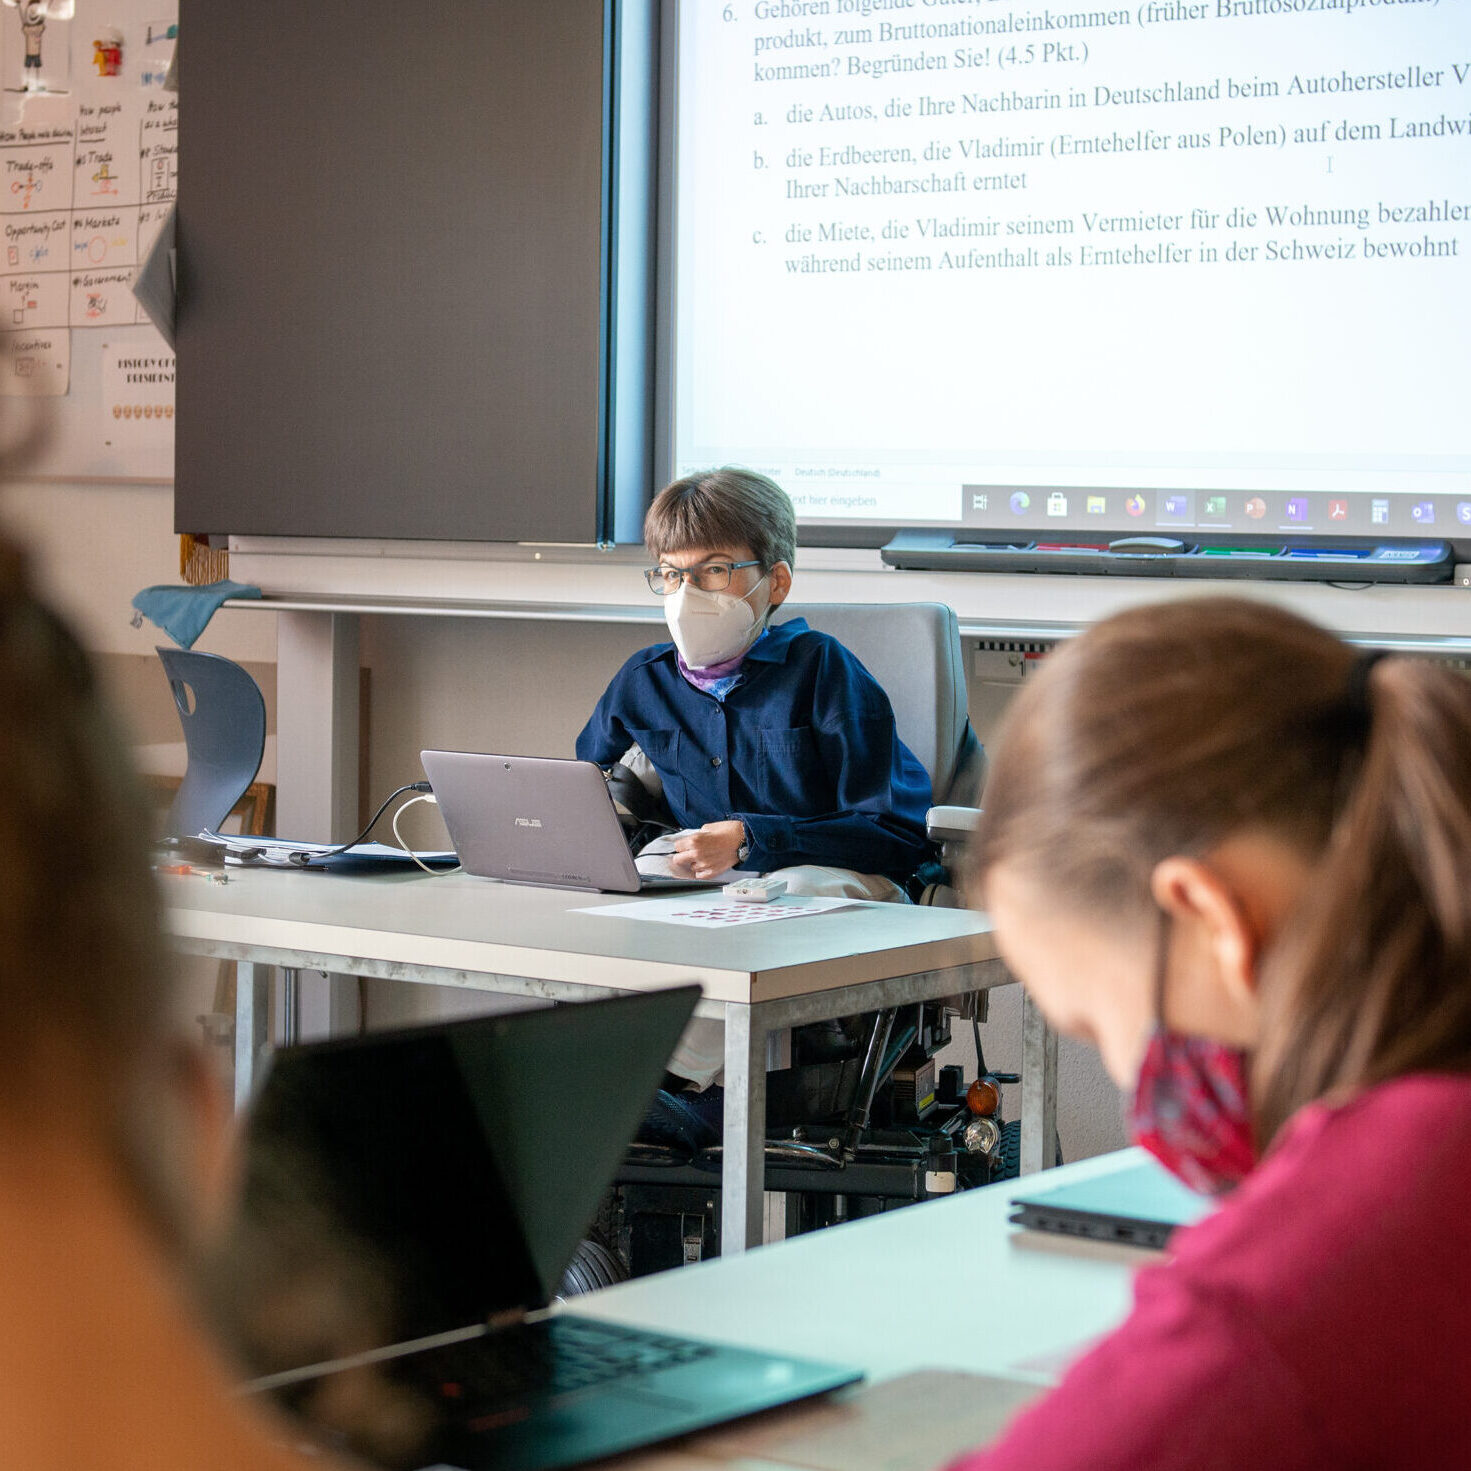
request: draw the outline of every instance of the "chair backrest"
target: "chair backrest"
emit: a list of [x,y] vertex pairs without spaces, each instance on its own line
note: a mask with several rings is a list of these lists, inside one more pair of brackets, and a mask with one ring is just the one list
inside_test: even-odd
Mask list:
[[803,617],[813,629],[833,636],[852,652],[885,690],[894,709],[899,736],[930,773],[934,803],[968,804],[978,797],[984,773],[984,753],[970,725],[961,646],[956,615],[948,605],[933,603],[883,604],[786,604],[778,610],[776,622]]
[[169,812],[166,831],[173,835],[192,835],[204,830],[217,830],[254,780],[263,756],[266,730],[266,709],[259,687],[247,671],[229,659],[213,654],[160,647],[156,650],[165,670],[182,727],[187,753],[186,774]]

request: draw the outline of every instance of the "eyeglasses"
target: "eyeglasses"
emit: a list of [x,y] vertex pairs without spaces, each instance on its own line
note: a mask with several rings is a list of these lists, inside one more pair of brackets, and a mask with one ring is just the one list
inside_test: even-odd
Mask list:
[[761,565],[759,559],[739,562],[711,561],[689,569],[665,565],[647,569],[644,574],[650,590],[658,596],[671,596],[687,581],[700,591],[714,593],[725,591],[729,587],[733,573],[738,570]]

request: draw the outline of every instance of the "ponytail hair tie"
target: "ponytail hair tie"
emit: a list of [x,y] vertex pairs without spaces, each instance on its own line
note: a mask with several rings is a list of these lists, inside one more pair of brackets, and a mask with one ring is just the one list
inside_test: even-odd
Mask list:
[[1368,650],[1357,654],[1350,669],[1344,699],[1346,711],[1363,722],[1366,728],[1372,718],[1372,709],[1369,699],[1369,680],[1374,667],[1389,655],[1383,650]]
[[1369,650],[1356,655],[1350,668],[1346,683],[1341,694],[1321,711],[1314,724],[1323,739],[1345,754],[1360,754],[1367,748],[1373,717],[1369,686],[1372,670],[1379,661],[1387,656],[1383,650]]

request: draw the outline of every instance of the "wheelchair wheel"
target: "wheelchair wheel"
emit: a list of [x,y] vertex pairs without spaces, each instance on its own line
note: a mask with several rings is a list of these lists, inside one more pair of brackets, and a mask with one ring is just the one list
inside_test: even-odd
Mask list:
[[629,1273],[616,1254],[601,1242],[591,1237],[581,1242],[561,1281],[556,1296],[562,1300],[590,1292],[628,1280]]
[[[1002,1124],[1001,1141],[997,1157],[997,1164],[992,1176],[992,1182],[1020,1178],[1020,1147],[1021,1125],[1020,1119]],[[1054,1137],[1055,1155],[1055,1164],[1060,1166],[1064,1162],[1060,1139],[1055,1133]]]

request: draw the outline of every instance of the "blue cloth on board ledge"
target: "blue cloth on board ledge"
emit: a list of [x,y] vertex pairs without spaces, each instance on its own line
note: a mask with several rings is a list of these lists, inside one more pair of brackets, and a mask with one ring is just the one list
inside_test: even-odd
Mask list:
[[[176,585],[155,585],[142,590],[132,598],[132,608],[164,630],[181,648],[190,649],[220,606],[229,598],[260,598],[262,593],[259,587],[224,579],[200,586]],[[135,616],[135,626],[142,620]]]

